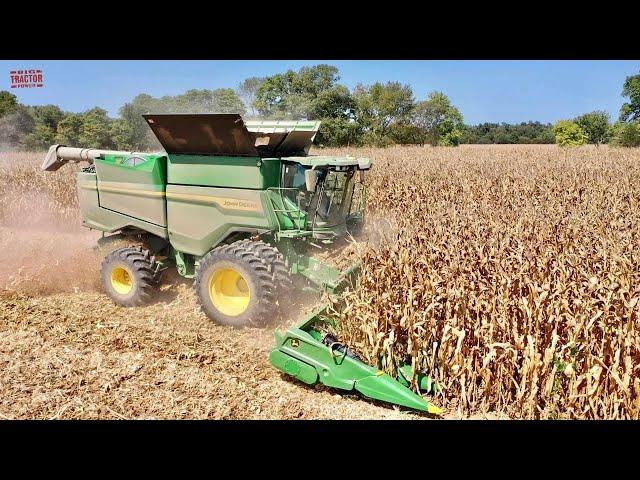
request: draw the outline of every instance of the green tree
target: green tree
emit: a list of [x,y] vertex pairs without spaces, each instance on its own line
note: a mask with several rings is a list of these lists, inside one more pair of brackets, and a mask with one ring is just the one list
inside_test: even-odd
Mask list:
[[[82,145],[79,140],[81,133],[83,121],[80,114],[73,113],[66,116],[63,120],[59,122],[55,136],[55,143],[73,146],[89,147],[89,145]],[[95,145],[91,145],[91,147],[96,147]]]
[[180,95],[162,97],[159,102],[155,102],[149,113],[162,113],[166,112],[175,113],[238,113],[243,114],[245,111],[245,106],[233,89],[227,88],[221,88],[215,90],[199,89],[191,89]]
[[378,82],[370,86],[358,85],[353,93],[356,109],[356,119],[364,131],[363,139],[365,143],[371,143],[382,146],[394,143],[390,135],[392,125],[408,124],[414,105],[413,93],[410,85],[403,85],[398,82],[388,82],[384,84]]
[[284,74],[277,74],[266,78],[257,91],[256,97],[254,105],[262,116],[274,118],[284,118],[289,117],[294,114],[291,110],[291,98],[294,94],[292,91],[293,78],[296,72],[290,71]]
[[389,136],[393,143],[402,145],[411,144],[422,144],[422,137],[421,133],[417,127],[409,123],[394,123],[389,129]]
[[[323,64],[310,67],[303,67],[297,72],[290,70],[285,73],[266,77],[257,90],[254,105],[262,116],[274,118],[311,119],[318,119],[317,113],[318,103],[326,102],[326,99],[319,99],[324,92],[334,87],[339,79],[338,68],[328,65]],[[334,94],[329,97],[336,98],[340,95]]]
[[439,146],[452,147],[459,146],[461,141],[462,133],[461,129],[454,128],[442,135],[439,140],[438,143]]
[[35,127],[36,123],[31,113],[30,109],[19,103],[11,112],[0,118],[0,148],[17,148],[25,146],[22,143],[25,136],[32,132]]
[[95,107],[82,113],[68,115],[58,123],[57,130],[55,136],[55,142],[66,145],[90,148],[114,148],[114,143],[111,137],[112,127],[111,123],[112,121],[108,116],[106,110]]
[[360,144],[361,136],[361,130],[359,124],[353,120],[342,118],[329,118],[323,119],[319,131],[316,136],[315,143],[321,146],[356,146]]
[[8,114],[13,113],[16,109],[18,105],[17,98],[16,96],[7,91],[0,91],[0,117],[3,117]]
[[569,147],[583,145],[586,141],[586,134],[577,123],[567,120],[561,120],[554,125],[553,129],[556,141],[556,144],[562,147]]
[[603,111],[595,111],[575,118],[575,123],[579,125],[586,135],[587,142],[594,144],[597,146],[608,142],[610,129],[609,120],[610,117],[608,113]]
[[417,104],[413,112],[412,119],[412,123],[420,133],[420,144],[428,143],[434,146],[438,145],[445,146],[455,146],[459,144],[462,137],[463,123],[463,117],[459,110],[451,104],[450,100],[443,92],[433,92],[428,95],[427,99]]
[[628,97],[629,101],[623,104],[620,111],[620,121],[627,122],[640,120],[640,74],[627,77],[624,83],[622,93],[622,97]]
[[613,125],[611,129],[611,140],[610,145],[616,147],[640,147],[640,121],[634,122],[619,122]]
[[[534,143],[543,144],[553,144],[555,140],[555,136],[552,128],[550,124],[549,124],[542,127],[534,138]],[[535,122],[538,123],[540,122]]]
[[309,115],[310,119],[325,119],[332,118],[353,119],[355,115],[356,104],[347,87],[340,85],[335,85],[319,92],[311,103]]
[[33,150],[45,149],[55,142],[55,136],[57,129],[59,123],[65,118],[66,114],[56,105],[45,105],[29,107],[30,112],[34,120],[34,128],[28,133],[24,137],[21,142],[26,149]]
[[32,131],[25,135],[20,142],[27,150],[39,150],[46,149],[50,146],[55,143],[55,130],[47,125],[40,123],[36,123]]
[[265,80],[263,77],[250,77],[241,82],[238,86],[237,91],[238,95],[244,103],[251,117],[257,117],[258,112],[254,104],[256,100],[258,91],[260,87]]
[[112,121],[110,131],[110,136],[114,145],[117,150],[124,150],[131,151],[140,149],[140,145],[135,142],[134,139],[133,127],[121,117]]
[[144,150],[152,148],[156,148],[160,146],[142,115],[148,113],[167,113],[161,105],[159,100],[147,94],[140,94],[133,98],[131,102],[126,103],[120,108],[119,112],[120,118],[124,123],[115,126],[117,138],[116,142],[122,145],[128,145],[130,149],[139,150]]
[[[237,113],[243,116],[246,112],[246,108],[244,104],[233,89],[229,88],[222,88],[213,90],[212,95],[215,101],[217,109],[216,113]],[[205,112],[208,113],[215,113],[213,112]]]
[[462,129],[462,136],[460,142],[467,144],[485,144],[506,143],[529,144],[551,144],[555,143],[555,138],[552,125],[538,122],[529,121],[518,124],[496,123],[484,123],[476,125],[466,126]]
[[37,123],[43,124],[55,130],[58,124],[66,115],[57,105],[43,105],[30,107],[31,109],[32,115]]
[[106,110],[95,107],[80,114],[81,124],[80,134],[78,138],[79,146],[99,148],[115,148],[111,137],[111,120],[108,116]]

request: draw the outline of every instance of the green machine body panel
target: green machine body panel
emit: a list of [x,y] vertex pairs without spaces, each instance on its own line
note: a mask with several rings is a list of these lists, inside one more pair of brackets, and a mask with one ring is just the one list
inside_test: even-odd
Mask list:
[[176,250],[198,256],[204,255],[233,232],[243,232],[252,233],[270,231],[271,227],[265,205],[263,205],[262,192],[258,190],[193,186],[168,184],[166,188],[168,228],[170,242]]
[[225,156],[168,154],[168,183],[172,184],[261,190],[278,186],[279,182],[280,163],[278,159],[263,160],[259,157],[235,157]]
[[[164,200],[164,184],[156,184],[144,181],[138,182],[126,182],[112,181],[112,173],[117,173],[118,179],[122,179],[122,172],[110,168],[108,164],[102,171],[107,180],[102,182],[97,175],[98,167],[93,171],[82,170],[77,175],[77,188],[80,208],[83,216],[83,224],[87,227],[109,233],[118,231],[124,228],[132,227],[147,231],[161,238],[168,238]],[[152,175],[146,172],[141,176],[145,181],[154,175],[163,175],[156,170],[157,164],[152,170]],[[128,205],[123,209],[119,205],[122,201]],[[162,157],[157,157],[158,162],[162,162]]]
[[166,156],[154,155],[132,155],[127,157],[115,155],[107,155],[94,161],[97,176],[100,207],[153,224],[163,227],[167,226],[166,212],[164,195],[166,182]]
[[79,205],[83,218],[83,223],[101,223],[101,210],[99,205],[97,179],[97,176],[95,172],[90,172],[80,171],[77,175],[77,190]]
[[164,185],[167,181],[166,155],[163,153],[147,154],[149,153],[133,153],[126,155],[108,154],[98,158],[94,162],[96,169],[99,178],[105,181],[116,181],[143,184]]

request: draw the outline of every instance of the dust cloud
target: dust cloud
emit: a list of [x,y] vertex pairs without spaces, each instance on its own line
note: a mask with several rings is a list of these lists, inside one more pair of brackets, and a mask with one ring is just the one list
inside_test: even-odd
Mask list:
[[31,192],[24,193],[12,192],[3,192],[0,201],[0,291],[10,291],[36,295],[70,292],[95,291],[99,289],[99,268],[100,260],[93,250],[100,233],[88,230],[80,225],[80,219],[76,208],[62,209],[51,202],[46,194]]
[[393,236],[395,234],[399,232],[399,228],[397,220],[393,216],[377,214],[367,214],[365,218],[365,222],[362,235],[359,241],[366,243],[375,250],[378,248],[383,241],[389,241]]

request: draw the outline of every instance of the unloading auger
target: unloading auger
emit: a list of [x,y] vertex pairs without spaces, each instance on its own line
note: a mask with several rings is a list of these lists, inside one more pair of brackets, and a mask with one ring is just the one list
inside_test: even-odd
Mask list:
[[[109,245],[130,241],[130,246],[111,249],[104,259],[101,270],[103,289],[117,304],[129,307],[144,304],[151,296],[162,271],[174,267],[181,276],[193,279],[198,301],[205,314],[216,323],[233,326],[262,325],[275,318],[279,304],[292,295],[295,283],[335,294],[355,281],[358,271],[357,265],[342,273],[318,260],[312,253],[318,249],[330,250],[337,240],[361,229],[364,221],[365,174],[371,167],[371,160],[364,158],[307,155],[321,122],[312,121],[264,121],[244,122],[238,114],[156,114],[143,116],[165,150],[158,153],[143,153],[51,146],[41,169],[54,172],[67,162],[89,162],[77,175],[78,196],[84,226],[104,232],[99,245],[108,250]],[[327,386],[362,393],[366,397],[436,414],[440,410],[408,387],[412,385],[433,393],[436,386],[428,377],[413,373],[410,366],[403,365],[396,379],[365,362],[320,327],[328,321],[327,304],[285,332],[276,331],[276,346],[268,358],[274,367],[307,384],[321,382]]]

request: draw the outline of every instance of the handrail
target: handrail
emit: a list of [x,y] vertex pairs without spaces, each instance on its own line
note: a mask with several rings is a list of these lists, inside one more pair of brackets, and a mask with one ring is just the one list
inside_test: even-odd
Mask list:
[[[279,208],[275,203],[273,198],[269,197],[272,206],[272,210],[276,213],[276,221],[278,225],[278,231],[280,232],[286,230],[278,217],[277,213],[283,213],[287,214],[292,223],[298,227],[298,231],[302,229],[300,226],[301,218],[301,212],[300,208]],[[289,187],[268,187],[267,190],[277,191],[280,197],[282,205],[286,205],[285,200],[283,193],[284,190],[290,190],[299,191],[299,188]],[[296,213],[298,214],[298,218],[294,218],[291,214]]]

